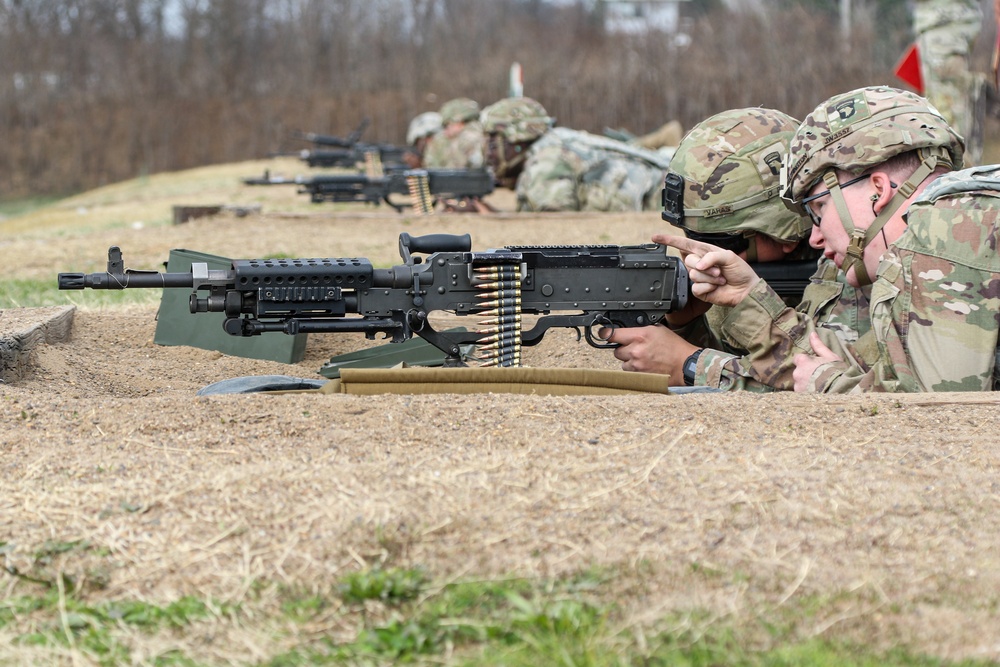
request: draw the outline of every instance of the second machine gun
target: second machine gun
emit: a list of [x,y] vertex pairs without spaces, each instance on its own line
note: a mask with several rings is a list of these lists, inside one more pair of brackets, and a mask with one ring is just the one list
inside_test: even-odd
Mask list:
[[[480,198],[493,192],[494,180],[490,172],[484,169],[415,169],[389,172],[381,176],[369,176],[362,174],[328,174],[290,178],[272,177],[266,173],[261,178],[247,178],[242,181],[248,185],[273,185],[294,184],[299,186],[299,193],[308,193],[312,202],[361,202],[378,205],[382,201],[401,213],[407,204],[417,213],[431,213],[436,201],[442,199]],[[395,195],[409,197],[405,205],[390,198]]]
[[323,146],[341,148],[350,148],[358,144],[364,131],[370,123],[370,119],[366,117],[361,122],[358,127],[347,136],[343,137],[312,132],[298,131],[292,131],[291,135],[296,138],[313,144],[317,146]]
[[[253,336],[275,331],[289,334],[359,332],[372,340],[378,332],[395,342],[404,342],[416,334],[446,354],[445,365],[464,365],[462,348],[473,344],[478,354],[471,360],[485,366],[520,366],[522,346],[536,345],[551,327],[572,327],[593,347],[614,347],[594,334],[594,327],[635,327],[655,324],[687,303],[689,288],[687,269],[677,257],[667,256],[663,245],[510,246],[478,252],[471,251],[471,236],[438,234],[416,237],[404,233],[398,238],[402,265],[377,270],[367,258],[341,258],[234,260],[229,270],[209,270],[206,263],[194,263],[189,273],[170,273],[125,269],[120,248],[110,247],[106,273],[60,273],[58,279],[59,289],[191,288],[190,312],[225,312],[224,330],[234,336]],[[437,311],[477,317],[478,329],[471,331],[435,329],[429,316]],[[539,315],[532,325],[522,315]]]

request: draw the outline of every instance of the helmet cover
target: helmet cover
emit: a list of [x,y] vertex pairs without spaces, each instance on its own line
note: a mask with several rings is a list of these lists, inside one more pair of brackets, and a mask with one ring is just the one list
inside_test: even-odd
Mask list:
[[481,111],[479,105],[476,101],[469,98],[456,98],[445,103],[440,110],[442,124],[446,126],[454,122],[465,122],[478,119]]
[[[784,208],[778,196],[781,166],[790,140],[798,126],[798,120],[773,109],[754,107],[726,111],[710,117],[693,127],[682,140],[672,158],[664,192],[665,219],[695,235],[738,234],[761,233],[782,242],[800,241],[809,235],[810,220]],[[682,202],[669,202],[672,179],[676,183],[683,181]],[[677,212],[670,214],[671,203]]]
[[434,111],[430,111],[421,114],[415,117],[410,123],[408,128],[406,140],[407,144],[411,146],[415,144],[417,140],[434,134],[441,130],[443,126],[441,113]]
[[806,117],[790,142],[787,170],[782,179],[782,196],[795,203],[806,196],[829,169],[837,169],[856,175],[899,154],[920,149],[940,148],[945,151],[953,169],[960,169],[963,161],[964,140],[945,120],[939,111],[926,99],[914,93],[886,86],[874,86],[859,89],[835,96],[820,105]]
[[520,143],[537,139],[547,132],[554,124],[554,119],[549,116],[543,106],[534,99],[525,97],[509,97],[501,100],[485,108],[480,116],[485,134],[501,134],[508,143]]

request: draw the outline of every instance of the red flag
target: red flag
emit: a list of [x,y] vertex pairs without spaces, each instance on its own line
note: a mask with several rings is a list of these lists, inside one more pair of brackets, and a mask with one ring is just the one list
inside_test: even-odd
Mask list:
[[900,80],[914,88],[917,93],[922,95],[924,91],[924,84],[921,72],[919,51],[916,43],[913,43],[905,53],[896,66],[894,73]]

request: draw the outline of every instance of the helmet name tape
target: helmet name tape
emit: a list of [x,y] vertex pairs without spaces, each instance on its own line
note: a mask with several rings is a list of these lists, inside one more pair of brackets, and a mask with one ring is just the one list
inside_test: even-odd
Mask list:
[[852,127],[844,127],[839,130],[831,134],[825,141],[823,145],[825,147],[841,139],[852,132]]

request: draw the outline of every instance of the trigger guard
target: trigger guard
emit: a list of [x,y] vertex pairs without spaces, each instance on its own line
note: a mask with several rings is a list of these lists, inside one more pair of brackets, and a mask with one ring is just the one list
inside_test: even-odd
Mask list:
[[595,336],[592,330],[593,326],[597,325],[604,326],[611,328],[613,334],[615,327],[610,321],[600,322],[595,322],[590,326],[585,328],[584,334],[588,344],[592,347],[599,349],[613,349],[621,346],[619,343],[610,343],[606,341],[609,339],[603,339],[598,336]]

